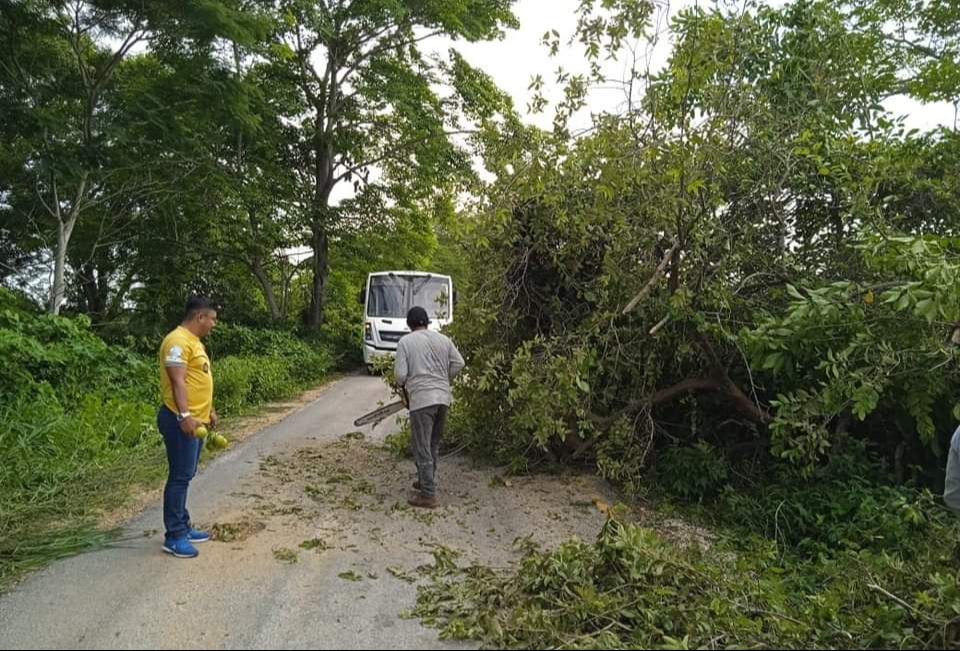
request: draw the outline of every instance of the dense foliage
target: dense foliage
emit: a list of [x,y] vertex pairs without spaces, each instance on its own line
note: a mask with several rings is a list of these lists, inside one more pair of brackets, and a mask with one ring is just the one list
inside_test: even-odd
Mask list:
[[[561,124],[551,133],[525,130],[487,150],[487,165],[501,172],[476,207],[476,220],[464,241],[473,277],[455,332],[468,354],[472,372],[462,389],[461,433],[468,439],[521,465],[539,456],[595,462],[605,475],[633,489],[656,467],[659,454],[676,463],[682,456],[711,455],[721,465],[762,458],[789,462],[809,474],[837,448],[858,440],[889,461],[901,480],[940,482],[945,448],[957,414],[957,352],[950,338],[960,318],[959,240],[960,158],[956,131],[909,132],[880,103],[903,87],[925,88],[923,75],[904,80],[890,64],[901,56],[898,40],[884,37],[888,21],[901,16],[887,3],[874,3],[875,16],[861,7],[799,1],[779,9],[751,6],[744,12],[688,10],[674,24],[677,42],[668,66],[656,73],[637,72],[633,83],[646,89],[630,112],[597,116],[591,133],[571,141]],[[931,2],[916,30],[935,30],[946,8]],[[726,476],[722,468],[697,479],[721,486]],[[956,56],[955,35],[939,55]]]
[[[91,542],[91,530],[79,528],[93,524],[97,510],[121,503],[131,485],[161,474],[166,460],[155,422],[159,396],[159,368],[154,353],[147,355],[106,343],[91,330],[89,318],[46,315],[26,308],[10,292],[0,289],[0,394],[0,522],[0,584],[26,567],[61,553],[74,551]],[[332,370],[332,356],[287,333],[225,325],[208,343],[214,358],[218,410],[225,416],[237,415],[269,400],[289,397],[324,378]]]

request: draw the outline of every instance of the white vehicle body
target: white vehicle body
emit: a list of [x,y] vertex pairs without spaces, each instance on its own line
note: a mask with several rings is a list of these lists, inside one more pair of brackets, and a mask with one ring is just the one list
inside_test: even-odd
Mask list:
[[420,306],[427,310],[430,320],[430,329],[439,330],[453,322],[454,288],[451,276],[420,271],[386,271],[370,273],[360,298],[364,305],[363,358],[369,370],[377,358],[395,356],[398,342],[406,334],[410,332],[406,322],[406,315],[411,307]]

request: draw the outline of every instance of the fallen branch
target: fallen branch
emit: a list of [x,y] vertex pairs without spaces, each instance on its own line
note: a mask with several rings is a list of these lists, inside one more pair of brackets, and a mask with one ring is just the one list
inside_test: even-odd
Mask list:
[[658,391],[649,396],[629,402],[624,408],[608,416],[590,415],[591,421],[598,425],[605,427],[610,425],[623,416],[670,401],[689,392],[700,390],[719,390],[723,388],[723,382],[715,378],[691,378],[667,388]]
[[644,398],[632,401],[619,411],[606,416],[592,414],[588,417],[595,424],[602,427],[607,427],[623,416],[671,401],[687,393],[698,391],[718,391],[724,393],[742,413],[758,424],[765,425],[769,423],[771,417],[753,402],[726,374],[721,372],[714,376],[688,379],[672,386],[658,391],[651,395]]
[[678,251],[680,246],[679,241],[674,241],[673,245],[666,253],[654,272],[652,276],[640,291],[628,304],[621,313],[625,315],[632,311],[642,300],[648,296]]

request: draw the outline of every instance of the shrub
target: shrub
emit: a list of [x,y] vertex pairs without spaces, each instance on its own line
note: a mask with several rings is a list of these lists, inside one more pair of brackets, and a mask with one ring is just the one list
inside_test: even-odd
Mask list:
[[666,449],[660,457],[657,466],[657,480],[659,485],[663,487],[670,493],[686,499],[700,500],[720,493],[729,477],[729,467],[723,453],[715,447],[706,442],[701,442],[693,447],[671,447]]

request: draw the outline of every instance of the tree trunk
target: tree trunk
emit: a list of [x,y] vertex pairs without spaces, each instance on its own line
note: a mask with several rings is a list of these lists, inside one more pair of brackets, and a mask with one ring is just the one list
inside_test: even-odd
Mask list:
[[311,243],[314,254],[312,264],[313,278],[311,292],[311,301],[308,326],[311,331],[318,332],[323,320],[324,296],[326,282],[329,272],[329,239],[324,225],[315,223],[313,227],[313,234]]
[[93,323],[101,323],[106,320],[106,316],[110,288],[109,283],[110,273],[100,266],[89,261],[78,268],[76,281],[78,290],[78,299],[80,303],[80,309],[90,317]]
[[262,260],[259,255],[254,257],[250,264],[251,270],[259,283],[273,321],[280,321],[283,317],[274,291],[273,284],[263,265]]
[[67,251],[75,221],[69,221],[65,223],[59,223],[58,228],[57,247],[55,253],[53,282],[51,288],[48,306],[49,314],[59,315],[65,294],[65,275]]
[[57,190],[56,177],[53,178],[54,203],[52,212],[58,221],[57,242],[54,264],[54,276],[49,299],[48,308],[49,314],[59,315],[65,292],[65,273],[68,247],[81,210],[81,206],[86,197],[89,174],[85,172],[82,176],[74,199],[65,221],[62,215],[59,194]]
[[127,269],[122,278],[117,284],[117,288],[112,298],[109,302],[106,309],[106,319],[111,320],[117,318],[123,310],[125,300],[134,282],[135,276],[135,271],[131,268]]
[[323,138],[328,134],[319,134],[316,149],[317,154],[314,175],[316,183],[312,209],[312,230],[311,245],[313,252],[311,302],[308,323],[308,328],[315,333],[319,331],[320,327],[323,322],[324,298],[325,287],[329,272],[329,235],[328,228],[330,216],[329,204],[331,193],[336,182],[334,178],[334,157],[331,144]]

